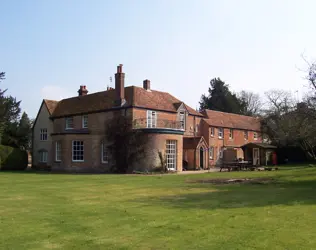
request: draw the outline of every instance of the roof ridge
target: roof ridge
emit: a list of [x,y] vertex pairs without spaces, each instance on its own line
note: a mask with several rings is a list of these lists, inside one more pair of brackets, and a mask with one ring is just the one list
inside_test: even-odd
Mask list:
[[[231,115],[240,116],[246,117],[253,118],[257,119],[258,118],[253,116],[240,114],[226,112],[214,110],[209,109],[205,109],[203,110],[207,112],[208,111],[220,113],[227,114]],[[208,119],[210,119],[209,117]]]

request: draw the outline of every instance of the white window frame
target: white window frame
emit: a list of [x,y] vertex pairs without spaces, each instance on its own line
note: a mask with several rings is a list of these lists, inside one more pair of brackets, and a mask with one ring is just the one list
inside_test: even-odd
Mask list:
[[244,133],[244,140],[248,140],[248,131],[245,130]]
[[254,140],[258,140],[258,136],[257,132],[254,132],[253,135]]
[[214,147],[210,147],[209,150],[209,159],[213,160],[214,158]]
[[196,124],[195,127],[195,132],[198,133],[199,129],[199,124]]
[[223,154],[224,148],[222,147],[217,148],[219,149],[219,153],[217,154],[219,154],[219,158],[222,159],[223,158]]
[[222,128],[218,128],[218,137],[219,139],[223,139],[224,133],[224,129]]
[[231,129],[229,131],[229,139],[233,139],[234,137],[234,131],[235,130]]
[[41,128],[40,131],[40,141],[47,141],[48,139],[48,133],[47,128]]
[[215,132],[215,128],[213,127],[209,128],[211,129],[210,132],[211,137],[214,137]]
[[56,141],[55,144],[55,161],[57,162],[61,162],[61,143],[60,141]]
[[[66,117],[65,120],[65,129],[68,130],[75,128],[74,127],[74,121],[73,117]],[[71,127],[70,125],[71,123]]]
[[82,118],[82,128],[88,128],[88,115],[83,115]]
[[[72,162],[84,162],[84,141],[80,140],[76,140],[72,141]],[[82,159],[74,159],[75,153],[76,152],[81,152],[82,150]],[[74,146],[81,147],[81,149],[77,150],[78,149],[74,150]],[[76,144],[78,145],[75,145]]]
[[40,157],[39,161],[42,163],[47,163],[48,159],[48,151],[40,151],[39,153]]
[[180,111],[179,114],[180,125],[180,129],[185,130],[186,128],[186,112],[184,111]]
[[147,128],[156,128],[157,126],[157,112],[155,111],[147,110]]
[[[105,143],[103,142],[101,146],[101,162],[104,163],[108,163],[109,161],[109,152]],[[106,152],[106,155],[104,153]],[[105,157],[105,155],[106,156],[106,160]],[[105,150],[106,148],[106,151]]]
[[168,170],[172,170],[175,171],[177,167],[177,141],[175,140],[167,140],[166,143],[166,166]]

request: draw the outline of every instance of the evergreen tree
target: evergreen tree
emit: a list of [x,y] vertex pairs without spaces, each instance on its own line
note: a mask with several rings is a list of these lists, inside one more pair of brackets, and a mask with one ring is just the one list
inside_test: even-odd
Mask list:
[[203,94],[201,97],[200,106],[200,110],[207,109],[231,113],[242,114],[244,109],[244,103],[233,93],[229,90],[229,85],[228,85],[219,78],[215,78],[210,81],[210,87],[208,91],[208,95],[207,96]]

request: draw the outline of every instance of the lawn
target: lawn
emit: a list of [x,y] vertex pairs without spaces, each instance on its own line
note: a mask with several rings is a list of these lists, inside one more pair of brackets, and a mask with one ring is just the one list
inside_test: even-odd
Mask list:
[[[127,176],[121,175],[76,175],[17,173],[0,173],[0,249],[176,249],[316,249],[316,168],[301,167],[268,172],[211,173],[188,175]],[[194,182],[201,179],[222,178],[228,177],[273,177],[275,181],[265,184],[242,184],[216,185],[208,183]]]

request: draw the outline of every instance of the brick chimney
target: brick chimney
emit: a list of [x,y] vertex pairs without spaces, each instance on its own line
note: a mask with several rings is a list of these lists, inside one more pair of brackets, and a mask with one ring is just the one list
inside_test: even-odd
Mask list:
[[79,90],[78,91],[79,96],[84,96],[88,94],[88,90],[87,90],[85,85],[81,85]]
[[117,72],[115,75],[115,86],[116,98],[115,103],[117,106],[121,106],[124,105],[125,101],[124,84],[125,77],[125,73],[123,73],[122,68],[123,65],[121,63],[118,67],[117,65]]
[[147,90],[150,90],[150,80],[147,79],[143,81],[143,88]]

